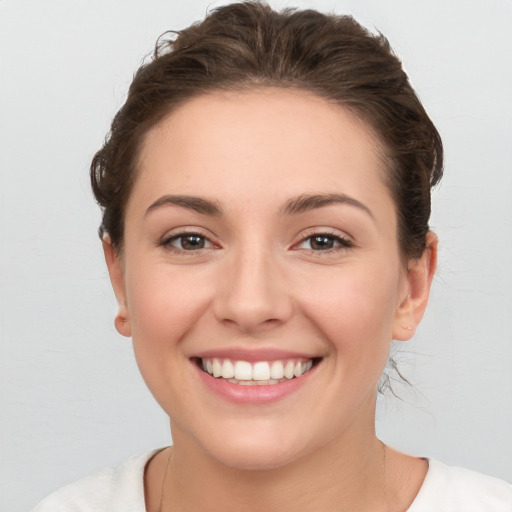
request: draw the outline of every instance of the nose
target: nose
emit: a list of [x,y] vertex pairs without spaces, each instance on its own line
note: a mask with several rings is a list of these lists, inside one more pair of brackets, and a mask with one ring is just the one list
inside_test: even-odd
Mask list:
[[245,333],[255,333],[284,324],[291,318],[293,308],[291,298],[284,274],[280,269],[279,262],[268,252],[256,250],[249,250],[227,260],[225,271],[214,302],[214,313],[218,321],[236,328]]

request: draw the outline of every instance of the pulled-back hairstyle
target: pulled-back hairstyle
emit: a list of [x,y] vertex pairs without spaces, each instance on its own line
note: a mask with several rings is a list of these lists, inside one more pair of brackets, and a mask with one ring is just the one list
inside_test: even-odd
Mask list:
[[412,88],[398,58],[394,55],[386,38],[369,32],[349,16],[326,15],[312,10],[299,11],[290,9],[278,12],[261,2],[242,2],[215,9],[200,23],[178,32],[165,33],[158,41],[151,61],[143,65],[134,76],[126,101],[113,120],[110,132],[103,146],[94,156],[91,166],[92,189],[103,212],[100,236],[108,233],[116,250],[122,250],[125,207],[137,174],[138,158],[146,133],[179,105],[199,95],[219,90],[241,91],[261,87],[291,88],[310,92],[346,108],[370,126],[384,148],[387,164],[387,183],[396,205],[398,220],[398,238],[402,255],[408,258],[420,256],[425,247],[430,211],[430,189],[442,177],[443,151],[440,137]]

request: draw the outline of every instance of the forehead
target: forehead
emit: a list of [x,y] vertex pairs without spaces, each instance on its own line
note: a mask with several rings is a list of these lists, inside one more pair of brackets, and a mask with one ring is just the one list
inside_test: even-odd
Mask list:
[[389,195],[385,182],[385,169],[381,145],[369,126],[346,109],[307,92],[287,89],[268,88],[241,92],[217,92],[197,97],[185,103],[147,133],[143,144],[138,167],[139,175],[132,195],[145,196],[145,201],[154,200],[157,193],[174,193],[211,196],[216,195],[219,199],[249,201],[257,197],[283,199],[303,193],[342,193],[356,196],[363,201],[375,202],[375,193]]

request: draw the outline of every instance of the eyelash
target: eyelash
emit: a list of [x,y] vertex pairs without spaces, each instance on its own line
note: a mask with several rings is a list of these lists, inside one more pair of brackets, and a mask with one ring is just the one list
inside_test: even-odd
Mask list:
[[[175,234],[165,238],[158,242],[158,246],[162,247],[169,251],[179,254],[185,254],[190,255],[197,252],[211,249],[215,245],[204,234],[197,232],[190,232],[188,231]],[[183,245],[183,239],[192,237],[196,237],[202,239],[212,247],[201,247],[198,249],[185,249],[172,245],[173,242],[182,239],[181,244],[179,245]]]
[[328,232],[314,232],[302,238],[298,244],[296,244],[296,247],[299,247],[303,244],[309,240],[310,242],[315,239],[322,238],[327,238],[333,241],[333,243],[337,243],[340,245],[322,250],[316,250],[312,248],[308,248],[307,250],[312,253],[321,254],[330,254],[337,251],[350,249],[350,248],[354,247],[354,243],[351,240],[336,233]]
[[[201,233],[189,231],[175,234],[169,237],[165,238],[158,242],[158,246],[164,247],[167,250],[179,254],[184,254],[191,255],[198,252],[212,249],[214,245],[208,237]],[[294,247],[298,248],[309,240],[312,241],[320,238],[329,239],[335,244],[339,245],[325,249],[303,248],[311,253],[322,254],[330,254],[337,251],[351,249],[355,244],[349,239],[332,232],[314,232],[302,238]],[[172,243],[181,239],[181,247],[185,238],[197,237],[204,241],[205,244],[209,244],[209,247],[200,247],[196,249],[186,249],[174,246]]]

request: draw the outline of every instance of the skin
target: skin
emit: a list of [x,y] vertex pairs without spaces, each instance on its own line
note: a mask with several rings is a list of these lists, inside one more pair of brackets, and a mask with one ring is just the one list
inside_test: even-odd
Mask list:
[[[386,184],[383,150],[370,129],[347,111],[309,93],[287,90],[262,89],[243,93],[216,93],[198,97],[181,106],[147,134],[139,161],[139,173],[126,208],[124,248],[119,255],[105,238],[105,256],[120,309],[115,324],[121,334],[132,337],[137,362],[148,387],[172,420],[173,449],[160,452],[147,466],[145,478],[147,510],[158,510],[163,492],[163,510],[217,510],[220,502],[223,510],[404,510],[411,504],[426,474],[427,462],[386,449],[374,434],[376,387],[386,362],[392,339],[406,340],[412,337],[425,309],[436,261],[437,239],[430,233],[423,257],[405,262],[398,247],[396,209]],[[303,387],[273,404],[232,404],[209,391],[198,377],[198,369],[190,358],[203,350],[236,348],[283,349],[323,358]],[[304,194],[340,194],[351,199],[295,213],[283,213],[284,204]],[[202,213],[174,204],[152,205],[167,194],[205,198],[223,210],[221,216]],[[183,238],[171,238],[186,231],[203,235],[205,248],[179,251]],[[331,250],[311,246],[312,235],[328,234]]]

